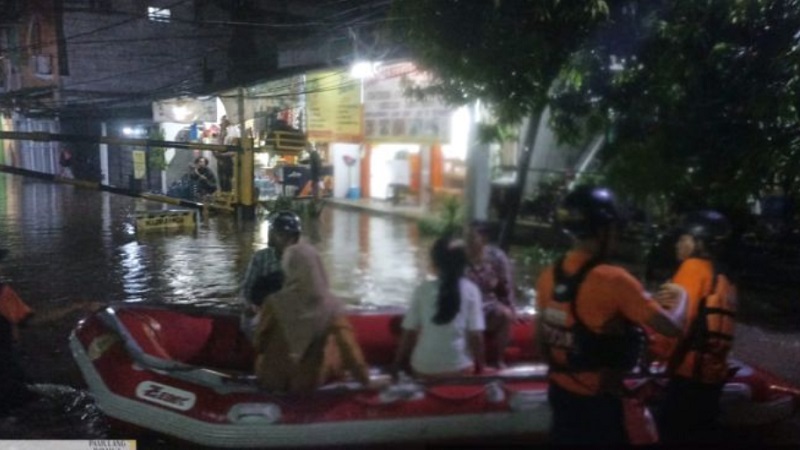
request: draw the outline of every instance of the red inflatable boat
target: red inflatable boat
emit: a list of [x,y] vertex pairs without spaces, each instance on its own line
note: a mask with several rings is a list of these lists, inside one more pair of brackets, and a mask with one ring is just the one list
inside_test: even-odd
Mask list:
[[[341,382],[325,386],[311,395],[276,395],[259,389],[252,374],[254,355],[249,342],[239,331],[239,318],[236,314],[182,307],[122,305],[105,309],[80,322],[69,339],[72,353],[99,407],[113,419],[206,446],[240,448],[290,447],[438,441],[503,436],[545,437],[551,416],[547,403],[546,366],[536,363],[533,345],[533,323],[530,319],[516,325],[506,356],[511,368],[494,374],[425,383],[414,380],[401,381],[380,390],[370,390],[355,383]],[[724,420],[730,424],[753,425],[780,420],[794,413],[796,390],[785,382],[742,363],[736,377],[726,387],[723,399]],[[385,312],[354,312],[349,316],[366,357],[377,373],[392,361],[400,330],[401,311]]]

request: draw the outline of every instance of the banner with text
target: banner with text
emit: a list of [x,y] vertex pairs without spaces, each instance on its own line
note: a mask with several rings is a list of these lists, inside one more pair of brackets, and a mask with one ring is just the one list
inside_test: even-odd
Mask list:
[[364,82],[364,139],[375,142],[432,143],[448,143],[450,138],[450,124],[452,109],[436,98],[429,98],[422,101],[404,96],[404,91],[407,81],[419,85],[424,85],[429,79],[427,74],[417,69],[413,63],[408,62],[380,66],[375,77]]
[[362,138],[362,130],[360,81],[351,77],[347,71],[332,71],[316,72],[308,74],[306,81],[306,99],[308,114],[308,139],[330,142],[359,142]]

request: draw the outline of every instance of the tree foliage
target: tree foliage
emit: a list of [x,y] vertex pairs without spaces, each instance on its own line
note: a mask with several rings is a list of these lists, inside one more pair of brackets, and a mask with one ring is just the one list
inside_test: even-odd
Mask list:
[[397,0],[394,11],[396,29],[420,64],[437,75],[437,83],[419,93],[436,93],[455,105],[480,100],[492,105],[502,123],[512,123],[550,106],[553,114],[552,122],[561,140],[577,140],[583,133],[604,130],[609,140],[601,155],[609,182],[642,204],[657,198],[678,207],[743,207],[748,196],[775,182],[796,196],[800,191],[799,51],[800,0],[644,0],[571,2],[556,0]]
[[[580,47],[596,26],[606,20],[608,9],[607,2],[602,0],[586,0],[579,2],[556,0],[396,0],[394,4],[395,30],[401,40],[408,45],[417,63],[435,76],[435,83],[415,90],[418,95],[437,95],[455,106],[480,100],[492,108],[500,125],[516,124],[528,116],[532,124],[538,124],[549,101],[551,88],[571,54]],[[500,247],[507,247],[515,225],[536,133],[535,125],[530,130],[526,139],[529,144],[522,149],[515,186],[509,201],[508,213],[499,240]]]
[[[568,129],[570,124],[594,113],[615,128],[615,138],[603,152],[609,179],[620,188],[640,199],[659,197],[670,200],[678,209],[707,206],[742,208],[748,195],[757,195],[761,188],[776,181],[788,191],[798,192],[800,161],[798,109],[800,105],[798,43],[800,27],[800,3],[796,0],[711,0],[632,1],[611,13],[612,19],[595,42],[590,42],[570,60],[571,70],[583,75],[582,82],[564,86],[556,95],[557,122]],[[617,70],[609,68],[613,59]]]
[[547,103],[549,89],[570,54],[583,43],[594,27],[606,18],[607,2],[596,0],[576,2],[556,0],[396,0],[393,5],[394,29],[397,37],[408,46],[420,66],[429,70],[436,76],[436,82],[417,93],[439,95],[451,104],[463,105],[480,99],[493,107],[500,123],[514,123],[532,114],[539,113]]

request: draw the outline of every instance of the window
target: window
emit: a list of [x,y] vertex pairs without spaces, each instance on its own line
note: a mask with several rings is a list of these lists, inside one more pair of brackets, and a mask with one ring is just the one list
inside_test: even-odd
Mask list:
[[148,18],[150,21],[161,22],[170,22],[171,13],[170,9],[158,7],[148,6]]
[[51,56],[43,53],[43,45],[42,28],[40,23],[38,17],[34,17],[30,26],[29,32],[30,60],[30,67],[34,75],[52,76],[52,61]]

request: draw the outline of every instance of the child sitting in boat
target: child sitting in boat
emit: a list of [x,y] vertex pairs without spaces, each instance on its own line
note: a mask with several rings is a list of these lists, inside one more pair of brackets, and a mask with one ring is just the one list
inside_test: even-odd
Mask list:
[[369,371],[350,324],[344,314],[344,306],[341,301],[330,293],[327,275],[318,253],[312,245],[302,242],[287,247],[281,261],[284,278],[283,285],[278,292],[267,297],[262,304],[253,342],[258,353],[255,364],[255,372],[261,386],[268,390],[284,392],[310,392],[325,383],[342,378],[349,372],[359,383],[369,384]]
[[414,375],[431,377],[460,375],[471,372],[480,373],[484,366],[484,352],[483,333],[485,325],[480,292],[476,285],[465,277],[466,256],[463,244],[448,237],[442,237],[435,242],[431,250],[432,268],[438,279],[423,282],[413,293],[411,304],[402,323],[403,332],[394,363],[395,373],[405,366],[410,355],[410,365]]

